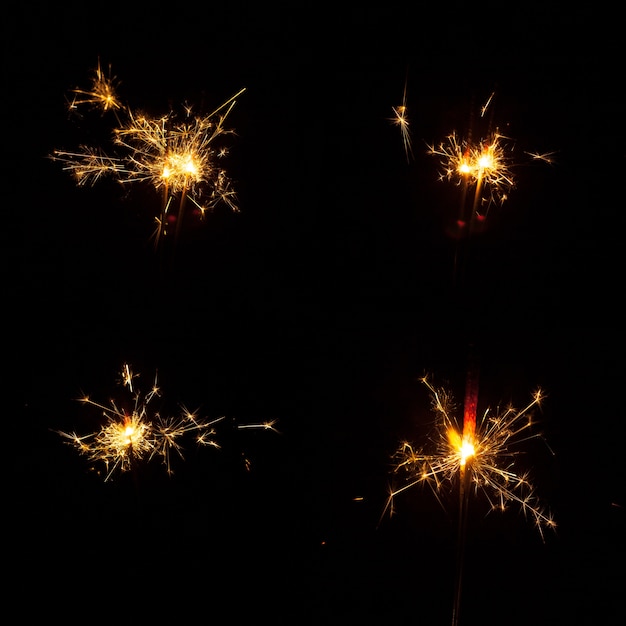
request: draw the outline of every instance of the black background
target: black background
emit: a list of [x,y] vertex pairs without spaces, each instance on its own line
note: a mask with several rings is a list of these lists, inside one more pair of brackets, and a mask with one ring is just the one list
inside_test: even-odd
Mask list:
[[[5,23],[3,70],[5,366],[5,464],[8,592],[26,618],[39,612],[73,621],[112,616],[123,622],[158,618],[211,623],[368,624],[392,623],[443,624],[450,623],[457,536],[453,497],[443,509],[428,490],[413,489],[396,500],[396,515],[379,523],[389,489],[390,456],[403,439],[418,443],[433,418],[421,376],[427,373],[462,399],[469,352],[480,355],[480,407],[526,403],[537,386],[548,394],[537,417],[554,453],[529,445],[527,462],[539,493],[560,526],[544,540],[518,511],[485,516],[484,503],[471,501],[461,623],[469,624],[615,624],[623,620],[624,528],[623,145],[622,54],[616,17],[599,5],[562,9],[533,5],[416,7],[390,3],[334,7],[312,4],[182,6],[65,4],[45,7],[10,6]],[[119,97],[131,107],[159,116],[187,101],[206,113],[245,86],[227,121],[236,131],[226,165],[238,193],[240,213],[219,207],[202,222],[187,221],[174,258],[161,259],[150,245],[155,195],[147,185],[122,190],[111,180],[80,188],[48,156],[56,149],[70,149],[97,133],[104,122],[95,113],[78,120],[68,115],[66,99],[72,88],[86,85],[99,60],[119,79]],[[148,386],[158,370],[164,411],[175,412],[180,402],[210,417],[227,416],[229,425],[277,419],[278,433],[225,429],[222,449],[189,449],[169,479],[159,464],[142,466],[138,484],[126,475],[107,483],[53,431],[87,432],[98,416],[74,400],[84,393],[104,403],[120,391],[116,384],[122,364],[129,362]],[[506,202],[490,212],[484,231],[461,242],[447,235],[459,203],[459,188],[437,180],[437,163],[426,146],[474,129],[472,116],[493,92],[492,115],[502,133],[515,140],[515,186]],[[391,108],[401,104],[405,84],[414,158],[407,160]],[[526,160],[526,152],[555,152],[553,165]]]

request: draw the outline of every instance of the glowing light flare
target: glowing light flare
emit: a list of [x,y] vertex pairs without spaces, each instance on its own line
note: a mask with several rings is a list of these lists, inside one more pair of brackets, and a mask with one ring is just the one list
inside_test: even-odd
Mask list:
[[473,440],[474,439],[465,434],[462,437],[454,428],[450,428],[447,433],[449,442],[452,450],[456,450],[458,456],[459,464],[463,467],[469,458],[471,458],[476,452]]
[[530,403],[521,410],[510,407],[502,412],[493,412],[488,408],[477,421],[473,434],[466,430],[454,417],[455,404],[451,394],[444,389],[436,389],[426,377],[421,380],[431,393],[431,404],[436,416],[434,431],[429,439],[433,449],[416,448],[408,442],[403,442],[392,456],[394,477],[402,484],[391,491],[383,513],[393,513],[394,500],[398,495],[419,484],[428,485],[440,503],[444,493],[452,490],[465,473],[474,496],[483,495],[491,510],[505,510],[511,505],[517,505],[524,515],[532,519],[542,538],[546,528],[556,529],[556,522],[539,502],[528,474],[517,470],[517,464],[522,451],[519,445],[531,439],[544,439],[540,433],[532,433],[532,410],[538,407],[544,396],[540,390],[535,392]]

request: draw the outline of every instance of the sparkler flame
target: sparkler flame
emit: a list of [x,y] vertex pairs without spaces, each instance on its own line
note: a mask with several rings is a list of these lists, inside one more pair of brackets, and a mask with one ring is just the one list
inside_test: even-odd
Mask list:
[[[104,75],[98,63],[91,90],[74,90],[75,97],[69,106],[73,109],[85,104],[100,108],[102,112],[114,111],[118,123],[112,134],[113,153],[109,154],[100,148],[81,146],[76,150],[55,150],[50,158],[63,164],[63,169],[73,175],[78,185],[94,184],[104,176],[112,176],[122,184],[146,181],[162,193],[161,209],[155,219],[154,239],[157,246],[166,234],[173,200],[179,198],[178,212],[174,217],[177,222],[176,233],[180,232],[184,209],[187,201],[191,202],[202,217],[222,202],[235,212],[239,210],[231,180],[218,161],[229,153],[224,145],[217,145],[219,137],[235,133],[226,127],[225,122],[237,99],[246,89],[241,89],[208,115],[195,115],[190,106],[185,106],[182,115],[172,112],[156,118],[137,113],[120,103],[115,92],[115,81]],[[125,121],[121,122],[117,112],[125,114]]]
[[[515,142],[489,125],[479,141],[472,140],[471,135],[461,139],[454,131],[438,144],[427,144],[427,154],[437,157],[440,165],[438,180],[452,182],[462,189],[459,215],[454,230],[460,234],[469,226],[470,233],[477,226],[482,226],[491,207],[496,204],[501,205],[508,199],[510,193],[516,186],[516,180],[513,174],[513,167],[519,165],[513,158]],[[554,152],[541,153],[535,152],[524,152],[533,161],[539,161],[550,164],[554,163]],[[491,93],[485,103],[480,109],[480,118],[484,118],[487,110],[491,107],[495,93]]]
[[[109,406],[96,402],[85,396],[79,399],[83,403],[96,407],[101,410],[105,421],[98,431],[80,436],[74,432],[55,431],[91,461],[103,463],[106,469],[104,481],[108,481],[117,473],[122,473],[132,470],[137,462],[148,461],[158,456],[165,466],[168,476],[173,474],[171,459],[173,450],[183,460],[183,438],[192,432],[198,445],[219,448],[215,426],[224,420],[225,416],[210,420],[203,418],[181,406],[181,415],[174,417],[163,417],[157,411],[151,412],[150,403],[161,394],[156,375],[151,390],[145,394],[135,387],[133,381],[137,376],[128,364],[124,364],[121,373],[122,383],[131,395],[130,408],[123,408],[112,399]],[[276,431],[274,420],[262,423],[237,425],[238,430],[252,428]]]
[[510,155],[512,148],[507,142],[508,138],[496,132],[477,143],[462,140],[453,132],[437,146],[428,145],[429,154],[439,157],[441,166],[439,179],[455,182],[457,185],[466,184],[475,188],[474,210],[484,214],[494,202],[501,204],[508,198],[508,194],[516,184],[511,169],[512,159]]
[[[390,493],[383,515],[389,510],[393,515],[393,500],[401,493],[418,484],[429,484],[440,503],[440,496],[446,487],[454,485],[466,473],[474,495],[481,493],[485,496],[492,510],[505,511],[511,503],[517,505],[526,517],[532,519],[543,540],[545,528],[556,529],[556,522],[538,501],[528,473],[517,473],[515,462],[520,452],[516,445],[533,438],[541,438],[540,434],[531,434],[532,420],[532,409],[538,406],[545,396],[540,389],[535,392],[530,403],[521,410],[510,407],[501,413],[492,413],[488,408],[479,421],[472,422],[472,409],[466,405],[464,424],[460,426],[452,413],[455,407],[451,394],[444,389],[436,389],[425,376],[421,382],[430,390],[432,406],[437,416],[437,423],[433,439],[434,451],[428,452],[415,448],[409,443],[404,441],[394,455],[394,475],[405,476],[404,484]],[[475,397],[475,390],[468,392],[471,404]]]

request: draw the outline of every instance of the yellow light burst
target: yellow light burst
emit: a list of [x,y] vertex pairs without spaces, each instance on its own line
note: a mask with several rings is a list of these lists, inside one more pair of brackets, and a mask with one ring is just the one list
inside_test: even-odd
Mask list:
[[455,407],[451,394],[444,389],[436,389],[425,376],[421,382],[430,390],[432,407],[437,417],[434,435],[431,440],[435,448],[431,451],[414,448],[409,442],[403,442],[393,456],[393,472],[395,477],[402,477],[404,484],[391,492],[383,515],[388,511],[393,512],[393,500],[401,493],[419,484],[429,485],[439,501],[444,491],[458,482],[465,473],[474,495],[481,493],[485,496],[491,510],[505,511],[510,505],[517,505],[526,517],[532,519],[542,538],[546,528],[556,528],[556,523],[550,514],[539,503],[528,472],[519,473],[516,468],[516,461],[521,452],[517,446],[523,442],[542,435],[532,433],[532,409],[539,406],[544,396],[541,390],[535,392],[530,403],[521,410],[510,407],[500,413],[493,413],[488,408],[477,423],[474,430],[468,433],[453,415]]
[[[84,104],[100,108],[102,112],[114,110],[117,123],[112,132],[112,149],[108,152],[98,147],[82,146],[74,150],[54,150],[50,158],[63,164],[63,169],[73,175],[78,185],[94,184],[105,176],[111,176],[123,184],[146,181],[163,194],[159,210],[155,218],[155,242],[157,246],[167,233],[170,219],[176,221],[176,232],[179,233],[186,204],[191,201],[201,218],[222,202],[235,212],[239,210],[232,182],[219,161],[228,154],[227,147],[219,142],[220,137],[235,133],[226,127],[225,122],[237,99],[246,89],[241,89],[208,115],[194,114],[191,106],[184,106],[181,113],[171,111],[159,117],[151,117],[121,105],[115,94],[113,80],[104,76],[99,64],[91,90],[73,90],[77,96],[70,106],[75,109]],[[178,199],[177,214],[172,213],[174,199]],[[121,122],[119,112],[125,116]]]
[[[197,412],[192,412],[181,406],[181,415],[174,417],[162,417],[158,411],[151,411],[150,403],[161,394],[156,374],[151,388],[146,394],[136,389],[133,380],[138,377],[128,364],[124,364],[121,374],[121,381],[131,398],[122,404],[111,399],[109,406],[96,402],[85,396],[79,399],[83,403],[100,409],[105,421],[99,430],[85,435],[79,435],[74,432],[55,431],[89,460],[105,464],[104,481],[108,481],[116,474],[132,470],[138,462],[159,458],[165,466],[168,475],[172,475],[172,450],[183,460],[183,439],[191,433],[197,445],[219,448],[215,426],[224,420],[224,416],[211,420],[199,417]],[[276,430],[274,421],[257,424],[238,425],[238,429],[254,428],[268,430]]]
[[129,183],[147,180],[157,189],[163,189],[168,196],[185,194],[203,214],[214,207],[218,201],[223,201],[236,211],[235,195],[224,170],[218,166],[218,160],[228,154],[224,147],[213,147],[218,136],[234,133],[223,125],[238,93],[232,100],[225,114],[215,118],[215,113],[205,116],[193,116],[191,108],[187,107],[182,121],[172,113],[157,119],[130,113],[127,123],[115,130],[115,144],[121,147],[130,155],[123,170],[118,170],[121,183]]
[[511,155],[512,151],[507,138],[497,132],[492,134],[484,140],[474,143],[459,139],[454,132],[437,146],[432,145],[428,146],[429,154],[439,157],[441,166],[439,179],[453,182],[459,185],[466,184],[475,187],[475,210],[484,211],[495,201],[501,203],[506,200],[510,191],[516,184],[511,170],[512,162]]

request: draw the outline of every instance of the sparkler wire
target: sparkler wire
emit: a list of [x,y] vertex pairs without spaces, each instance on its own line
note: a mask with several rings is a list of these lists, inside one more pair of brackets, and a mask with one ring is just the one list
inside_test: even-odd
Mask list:
[[477,363],[470,356],[470,362],[467,373],[463,414],[463,440],[462,445],[468,446],[469,456],[460,464],[459,487],[459,509],[456,564],[456,571],[452,620],[452,626],[458,626],[460,616],[467,530],[472,456],[471,452],[475,435],[478,392],[478,381],[479,373]]

